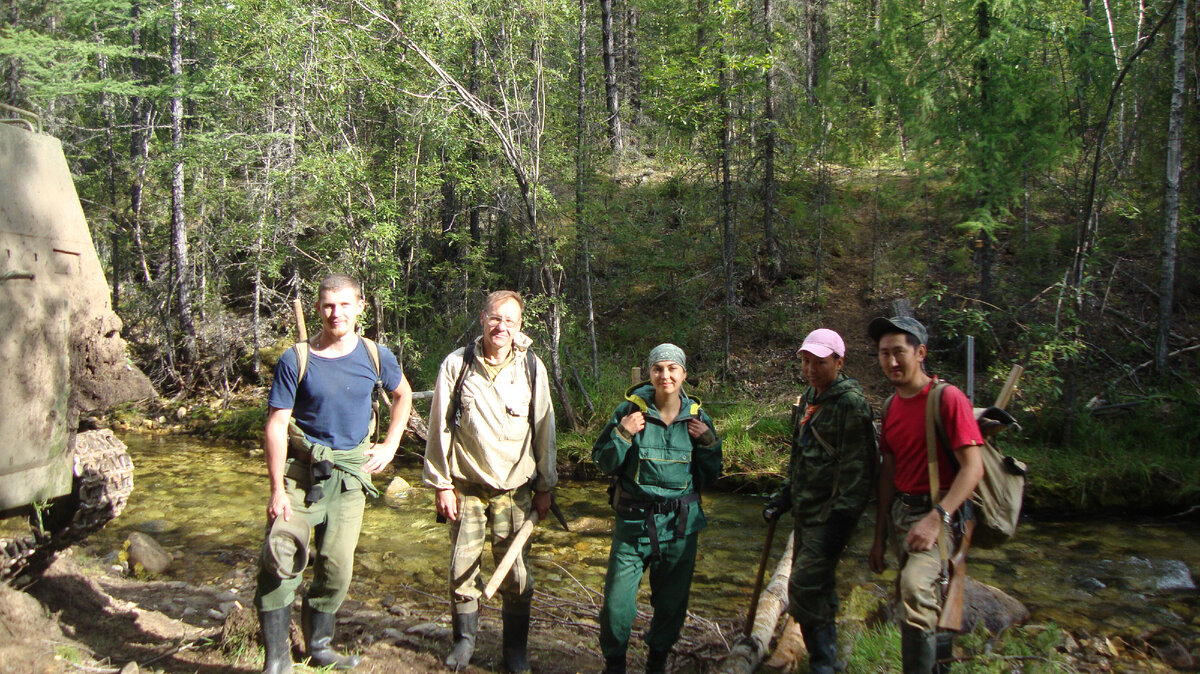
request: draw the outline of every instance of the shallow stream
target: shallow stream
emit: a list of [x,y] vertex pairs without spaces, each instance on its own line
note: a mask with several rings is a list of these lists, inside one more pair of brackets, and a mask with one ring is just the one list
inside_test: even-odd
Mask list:
[[[1200,632],[1200,599],[1193,578],[1200,575],[1200,526],[1193,522],[1103,520],[1023,523],[1017,537],[999,550],[973,551],[969,567],[973,577],[1009,592],[1029,606],[1035,620],[1102,634],[1135,635],[1162,628],[1193,634]],[[248,571],[261,540],[268,485],[262,456],[250,457],[244,449],[180,437],[131,434],[124,437],[136,464],[135,489],[126,512],[87,544],[98,557],[118,548],[132,531],[146,531],[179,559],[168,575],[192,583],[214,583]],[[445,526],[435,523],[432,492],[420,486],[420,469],[416,460],[406,460],[398,473],[414,486],[404,498],[370,500],[357,555],[352,599],[379,604],[403,587],[441,599],[446,595],[447,536]],[[765,534],[760,497],[711,492],[703,501],[711,525],[702,534],[690,609],[709,619],[733,618],[745,614]],[[539,525],[533,542],[534,574],[540,591],[557,596],[596,598],[602,586],[611,528],[604,483],[573,482],[560,485],[556,495],[573,529],[565,533],[556,525]],[[894,575],[874,576],[865,564],[873,524],[864,519],[841,566],[842,597],[854,585],[891,579]],[[787,534],[781,527],[771,567]],[[376,477],[376,485],[383,491],[391,477]]]

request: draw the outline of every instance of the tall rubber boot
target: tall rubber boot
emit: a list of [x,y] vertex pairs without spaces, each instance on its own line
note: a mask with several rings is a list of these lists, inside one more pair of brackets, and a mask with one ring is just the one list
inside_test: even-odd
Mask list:
[[331,646],[335,631],[335,614],[316,611],[305,601],[302,607],[302,627],[309,655],[309,665],[313,667],[331,667],[337,670],[349,670],[358,666],[362,659],[356,655],[343,655],[334,650]]
[[651,649],[647,654],[646,667],[646,674],[665,674],[666,670],[666,663],[670,653],[670,650],[655,650]]
[[466,668],[470,661],[475,647],[479,615],[478,611],[466,613],[452,613],[453,643],[450,652],[444,661],[446,666],[455,671]]
[[503,657],[506,670],[510,674],[528,674],[531,670],[528,660],[527,647],[530,616],[528,612],[523,613],[504,611],[502,615],[503,623]]
[[626,674],[626,657],[624,654],[619,656],[606,656],[604,674]]
[[935,631],[924,631],[908,626],[903,626],[901,631],[902,641],[902,661],[904,674],[931,674],[935,672],[937,648]]
[[947,674],[950,670],[950,666],[953,661],[953,644],[956,633],[951,631],[937,631],[935,639],[935,672],[938,674]]
[[811,674],[834,674],[845,671],[845,664],[838,659],[838,653],[836,623],[831,621],[827,623],[816,625],[801,625],[801,629],[809,655],[809,669]]
[[262,674],[289,674],[292,670],[290,639],[291,605],[272,611],[259,611],[259,618],[261,629],[261,636],[265,654]]

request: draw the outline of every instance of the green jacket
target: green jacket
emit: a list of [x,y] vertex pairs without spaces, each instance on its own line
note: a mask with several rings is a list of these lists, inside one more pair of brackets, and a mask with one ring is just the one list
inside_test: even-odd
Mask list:
[[[813,526],[825,523],[833,512],[848,516],[856,521],[865,507],[873,486],[873,475],[877,460],[877,446],[871,410],[857,381],[840,374],[821,396],[811,386],[805,390],[802,403],[794,412],[788,479],[781,486],[781,492],[790,494],[792,514],[798,526]],[[820,405],[806,424],[800,425],[809,404]]]
[[[593,446],[592,459],[601,471],[616,478],[615,485],[624,502],[662,503],[696,493],[719,478],[722,464],[721,440],[716,435],[712,419],[702,410],[700,400],[683,395],[680,413],[669,426],[664,424],[655,406],[653,385],[642,383],[627,390],[627,399],[618,406]],[[643,411],[647,426],[631,438],[620,425],[621,419],[635,410]],[[617,517],[617,535],[632,534],[639,538],[646,535],[642,519]],[[688,510],[691,514],[686,527],[686,534],[697,532],[707,524],[699,503]],[[687,423],[694,416],[707,425],[713,435],[694,440],[688,433]],[[663,521],[657,523],[659,530],[669,530],[675,526],[673,514],[658,515]]]

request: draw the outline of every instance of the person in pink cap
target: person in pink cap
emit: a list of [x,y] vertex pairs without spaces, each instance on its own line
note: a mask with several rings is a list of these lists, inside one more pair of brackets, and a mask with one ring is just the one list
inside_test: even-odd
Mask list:
[[764,517],[773,521],[789,510],[793,516],[795,531],[793,564],[788,587],[788,613],[800,625],[809,654],[809,671],[818,674],[846,671],[839,657],[835,619],[838,606],[835,579],[836,565],[866,505],[873,484],[872,475],[878,458],[871,410],[859,384],[841,372],[845,363],[845,343],[837,332],[822,328],[809,333],[797,353],[808,385],[793,407],[791,451],[788,477],[764,510]]

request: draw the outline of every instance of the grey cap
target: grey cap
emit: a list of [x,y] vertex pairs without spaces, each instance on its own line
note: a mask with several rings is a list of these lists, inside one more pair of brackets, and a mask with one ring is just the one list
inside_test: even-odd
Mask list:
[[679,347],[670,343],[663,343],[651,349],[647,358],[647,370],[649,370],[653,364],[664,361],[675,362],[686,371],[686,357],[684,351]]
[[868,333],[872,340],[878,342],[884,334],[895,332],[901,332],[910,334],[916,337],[919,344],[926,344],[928,337],[926,329],[921,323],[914,318],[903,316],[896,316],[889,318],[881,317],[873,319],[868,326]]
[[276,517],[269,531],[263,550],[263,564],[267,571],[284,580],[292,579],[302,574],[308,563],[308,545],[312,527],[303,518],[294,513],[290,521],[285,521],[282,516]]

